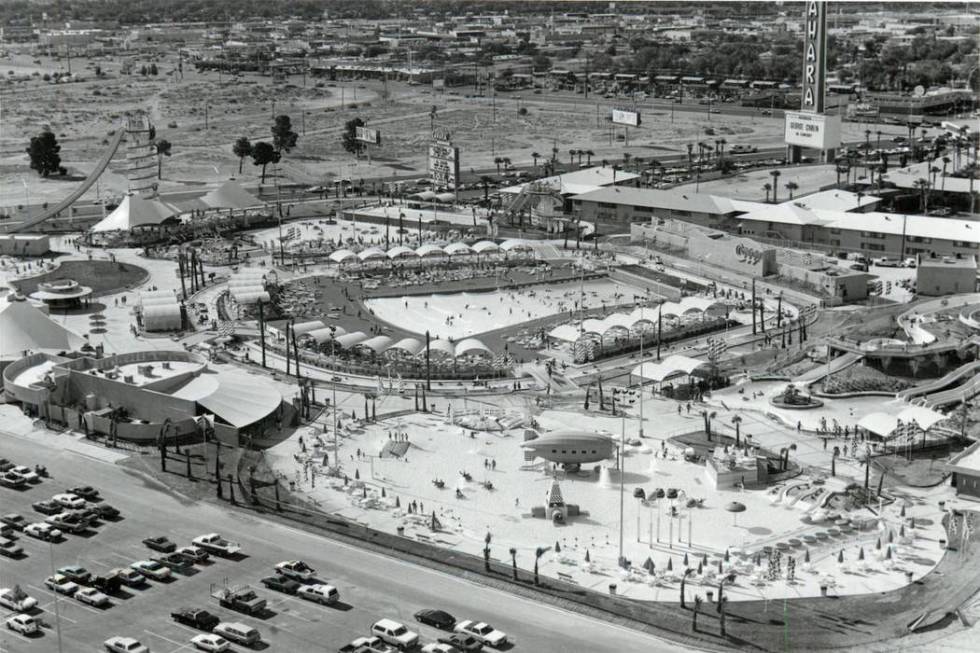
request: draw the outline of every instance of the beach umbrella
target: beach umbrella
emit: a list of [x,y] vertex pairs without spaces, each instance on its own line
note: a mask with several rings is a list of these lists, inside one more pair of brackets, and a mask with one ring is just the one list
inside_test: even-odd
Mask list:
[[899,533],[900,537],[904,537],[905,535],[905,527],[903,523],[900,527],[900,531]]
[[355,480],[360,480],[359,470],[357,469],[355,469]]
[[588,550],[586,550],[585,555],[585,561],[586,563],[590,563],[591,562],[590,558],[590,554]]
[[554,549],[556,553],[560,553],[561,551],[561,547],[559,542],[557,540]]
[[876,542],[876,549],[879,550],[882,548],[881,538],[879,537]]
[[395,501],[395,506],[396,508],[400,508],[400,497],[396,496]]
[[382,487],[381,490],[381,496],[382,498],[386,498],[386,491],[384,487]]
[[726,563],[730,561],[730,553],[728,549],[726,548],[724,555],[724,560]]
[[906,505],[903,503],[902,507],[901,505],[900,516],[904,518],[906,515]]
[[725,510],[729,512],[733,513],[733,525],[737,525],[737,514],[746,510],[746,506],[739,502],[733,501],[726,505]]
[[888,546],[886,550],[886,559],[890,560],[892,557],[892,550],[891,546]]
[[366,499],[367,497],[367,490],[366,486],[362,486],[362,497]]
[[689,561],[688,554],[686,551],[684,555],[683,562],[684,566],[687,567],[689,566]]
[[891,530],[889,531],[888,544],[892,544],[894,540],[894,532],[895,531]]
[[844,562],[844,555],[843,550],[840,550],[837,559],[838,563],[841,564]]
[[810,563],[810,556],[809,549],[805,549],[804,560],[805,563]]
[[667,571],[673,571],[672,558],[668,558],[667,569]]
[[651,557],[648,557],[642,565],[643,569],[652,574],[655,570],[655,564]]
[[703,556],[702,561],[704,565],[707,565],[708,563],[708,558],[707,553],[704,553]]
[[863,561],[865,558],[865,554],[862,546],[859,550],[858,560]]
[[697,574],[701,575],[702,573],[703,575],[703,564],[699,561],[697,569]]

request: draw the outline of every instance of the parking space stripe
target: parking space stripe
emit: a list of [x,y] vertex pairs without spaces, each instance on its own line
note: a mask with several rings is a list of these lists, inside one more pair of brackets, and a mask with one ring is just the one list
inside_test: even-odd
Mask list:
[[167,637],[146,629],[142,631],[149,635],[165,641],[169,643],[173,644],[179,647],[178,649],[173,649],[176,651],[188,646],[190,645],[187,643],[182,643],[171,639]]

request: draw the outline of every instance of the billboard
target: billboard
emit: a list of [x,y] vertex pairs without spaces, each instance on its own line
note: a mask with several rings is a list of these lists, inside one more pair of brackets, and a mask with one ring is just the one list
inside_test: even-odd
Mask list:
[[615,124],[620,124],[629,126],[638,127],[641,123],[640,113],[636,111],[613,109],[612,112],[612,122]]
[[434,78],[432,81],[432,85],[434,89],[445,89],[445,78]]
[[379,145],[381,144],[381,136],[379,130],[358,126],[355,130],[355,138],[357,141]]
[[807,0],[805,7],[804,42],[804,61],[802,78],[801,101],[801,110],[813,113],[820,113],[824,111],[826,76],[826,4],[820,0]]
[[450,141],[436,140],[430,143],[428,151],[428,168],[429,176],[434,186],[455,189],[459,178],[459,149],[454,147]]
[[785,114],[785,141],[788,145],[792,145],[822,150],[835,149],[840,146],[841,134],[841,115],[828,115],[805,112],[786,112]]

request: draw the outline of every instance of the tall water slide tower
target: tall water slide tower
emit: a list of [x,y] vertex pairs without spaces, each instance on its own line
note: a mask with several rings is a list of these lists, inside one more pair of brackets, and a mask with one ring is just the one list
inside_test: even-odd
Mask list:
[[142,196],[147,199],[157,197],[159,183],[155,144],[154,146],[155,131],[146,112],[141,110],[126,113],[126,172],[130,193]]

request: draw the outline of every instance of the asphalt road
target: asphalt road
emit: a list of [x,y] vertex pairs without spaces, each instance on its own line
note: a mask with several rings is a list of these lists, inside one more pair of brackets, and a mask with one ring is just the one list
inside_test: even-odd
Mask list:
[[[148,535],[165,534],[182,546],[199,534],[216,531],[242,544],[246,557],[239,561],[220,559],[168,584],[154,582],[144,591],[130,590],[127,598],[113,600],[114,606],[100,611],[65,597],[58,601],[62,651],[98,651],[103,640],[114,635],[135,636],[157,653],[191,650],[188,641],[196,632],[170,620],[169,611],[182,606],[205,607],[224,620],[244,622],[257,627],[274,652],[331,651],[366,633],[375,619],[387,617],[399,620],[421,633],[423,642],[434,641],[438,631],[415,623],[411,614],[423,607],[440,607],[460,619],[475,617],[493,624],[513,637],[516,651],[571,652],[675,651],[680,647],[637,632],[513,596],[441,573],[339,543],[217,505],[190,501],[171,493],[155,481],[125,468],[53,448],[0,431],[0,455],[25,465],[46,464],[52,477],[23,492],[0,488],[0,513],[19,512],[29,519],[41,518],[29,505],[79,483],[98,487],[106,501],[121,510],[124,519],[99,526],[88,536],[67,535],[66,540],[52,545],[23,536],[19,539],[29,557],[15,561],[0,557],[0,586],[9,587],[17,583],[38,600],[48,627],[41,638],[27,639],[4,628],[0,633],[0,652],[59,651],[54,596],[42,584],[53,568],[78,563],[96,574],[149,556],[150,552],[139,542]],[[275,562],[287,559],[303,559],[319,571],[318,576],[340,588],[341,607],[323,607],[267,590],[257,582],[272,571]],[[273,613],[264,619],[247,617],[219,607],[209,595],[212,585],[255,585]],[[4,609],[0,614],[4,620],[11,614]]]

